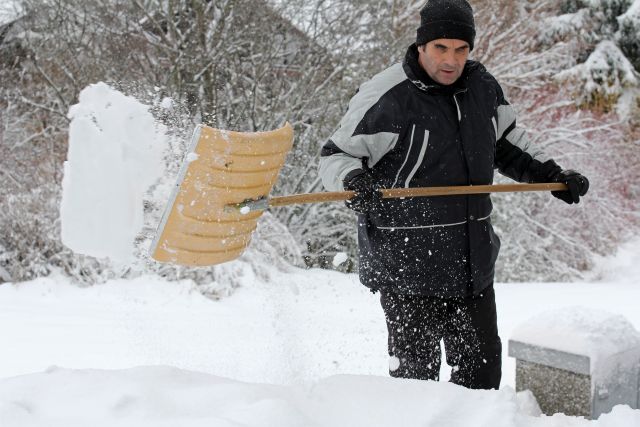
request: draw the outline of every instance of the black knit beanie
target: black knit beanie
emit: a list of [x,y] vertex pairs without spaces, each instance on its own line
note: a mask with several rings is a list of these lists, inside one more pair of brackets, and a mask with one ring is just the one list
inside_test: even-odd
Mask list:
[[420,46],[436,39],[456,39],[468,42],[472,51],[475,37],[475,26],[472,7],[466,0],[429,0],[420,12],[421,20],[421,24],[417,31],[416,45]]

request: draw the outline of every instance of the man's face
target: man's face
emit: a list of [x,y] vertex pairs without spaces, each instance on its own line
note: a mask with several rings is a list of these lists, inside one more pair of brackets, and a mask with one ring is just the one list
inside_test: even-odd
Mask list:
[[418,47],[419,58],[418,59],[421,66],[433,80],[443,85],[449,85],[454,83],[461,75],[470,52],[470,48],[468,43],[464,41],[456,39],[437,39]]

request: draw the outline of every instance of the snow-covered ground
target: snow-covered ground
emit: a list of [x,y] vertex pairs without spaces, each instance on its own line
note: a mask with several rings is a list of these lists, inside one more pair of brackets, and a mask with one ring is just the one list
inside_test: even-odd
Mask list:
[[[278,271],[270,266],[269,282],[256,277],[250,267],[237,262],[241,286],[232,296],[215,301],[203,297],[192,282],[171,283],[149,276],[79,288],[60,276],[0,286],[0,427],[47,426],[275,426],[280,427],[321,426],[573,426],[640,427],[640,412],[620,405],[594,422],[562,415],[540,416],[531,393],[514,393],[514,360],[507,357],[507,340],[521,323],[545,311],[572,307],[570,312],[586,313],[582,306],[624,316],[640,330],[640,238],[622,248],[615,257],[603,260],[593,281],[582,283],[520,283],[496,285],[500,332],[504,340],[503,385],[499,391],[471,391],[447,382],[389,379],[385,321],[377,297],[360,285],[356,276],[321,270]],[[164,137],[157,137],[148,108],[100,83],[86,88],[71,111],[70,153],[66,164],[61,214],[63,242],[77,252],[127,261],[135,252],[135,238],[141,226],[143,184],[137,181],[140,174],[163,177],[154,156],[164,150]],[[108,194],[109,209],[102,208],[95,195]],[[448,379],[448,368],[443,365],[442,380]],[[345,262],[344,255],[333,261]]]
[[507,357],[506,342],[514,329],[533,315],[555,308],[585,306],[623,315],[640,330],[640,240],[624,246],[615,258],[602,261],[599,280],[585,283],[518,283],[497,285],[499,324],[504,343],[503,385],[501,391],[470,391],[451,384],[391,379],[387,377],[386,329],[378,298],[359,284],[356,276],[321,270],[298,270],[291,273],[274,272],[269,284],[255,278],[246,267],[242,286],[233,296],[217,301],[205,299],[190,282],[170,283],[149,277],[78,288],[57,277],[0,286],[0,424],[4,426],[52,425],[69,426],[101,425],[260,426],[342,426],[478,425],[505,426],[640,426],[640,410],[619,407],[596,422],[563,416],[537,418],[528,397],[514,394],[514,360]]

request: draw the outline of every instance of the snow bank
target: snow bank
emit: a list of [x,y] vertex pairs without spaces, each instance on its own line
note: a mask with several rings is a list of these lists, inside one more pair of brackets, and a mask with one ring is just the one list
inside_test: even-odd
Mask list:
[[595,371],[600,363],[612,355],[618,354],[633,348],[640,346],[640,334],[628,320],[623,316],[585,307],[566,307],[559,310],[546,311],[536,315],[515,329],[510,338],[517,341],[575,354],[589,356],[591,371]]
[[551,417],[535,417],[521,410],[516,393],[510,387],[499,391],[476,391],[445,383],[366,376],[334,376],[309,385],[279,386],[241,383],[210,375],[165,367],[145,367],[116,371],[92,370],[70,370],[53,367],[42,373],[0,380],[0,424],[15,427],[31,425],[62,426],[191,426],[276,426],[280,427],[321,426],[390,426],[490,426],[494,427],[593,426],[640,426],[640,412],[620,405],[596,422],[557,414]]
[[143,194],[164,172],[162,157],[167,145],[167,139],[164,127],[157,124],[146,106],[102,83],[87,86],[80,94],[79,103],[71,107],[69,113],[70,123],[68,156],[64,166],[63,191],[61,209],[62,242],[76,252],[97,257],[108,257],[121,263],[132,260],[134,239],[143,225]]
[[[534,399],[525,393],[513,396],[515,361],[503,353],[503,388],[501,393],[463,390],[450,384],[395,380],[387,377],[388,366],[386,324],[378,299],[359,283],[356,275],[317,269],[292,269],[292,274],[275,271],[269,283],[261,281],[246,267],[238,290],[230,297],[215,302],[202,296],[191,281],[169,283],[155,276],[112,281],[82,289],[71,285],[68,278],[52,277],[0,287],[0,427],[46,426],[236,426],[240,425],[307,426],[379,426],[392,419],[388,426],[466,426],[570,427],[579,426],[638,427],[640,412],[621,407],[596,422],[562,416],[532,418],[538,414]],[[517,283],[496,285],[499,329],[506,342],[513,328],[544,309],[580,305],[623,314],[640,329],[640,288],[632,283]],[[52,365],[76,369],[46,369]],[[442,380],[449,368],[443,363]],[[176,368],[151,368],[147,366],[171,366]]]

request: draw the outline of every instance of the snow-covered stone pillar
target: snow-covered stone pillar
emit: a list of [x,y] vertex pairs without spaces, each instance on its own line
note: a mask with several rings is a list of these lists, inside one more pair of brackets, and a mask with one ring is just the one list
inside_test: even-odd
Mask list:
[[558,412],[570,415],[596,419],[602,414],[609,412],[615,405],[624,404],[638,410],[640,403],[640,333],[622,316],[581,307],[575,307],[542,313],[517,327],[509,341],[509,356],[516,358],[516,391],[531,390],[544,414],[551,415]]

